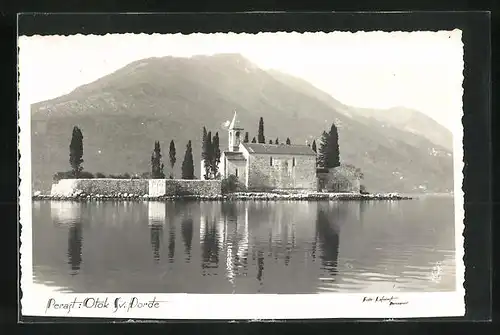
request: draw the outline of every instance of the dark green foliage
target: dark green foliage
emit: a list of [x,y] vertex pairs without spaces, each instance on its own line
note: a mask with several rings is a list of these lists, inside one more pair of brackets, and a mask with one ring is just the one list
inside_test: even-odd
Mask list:
[[253,136],[252,143],[257,143],[255,136],[254,138]]
[[221,153],[219,145],[219,136],[217,131],[214,137],[213,136],[212,144],[211,167],[211,176],[216,179],[218,175],[218,169],[220,161],[221,155]]
[[317,141],[313,140],[312,147],[311,147],[313,151],[317,153],[317,149],[316,142]]
[[[58,172],[53,175],[53,181],[58,181],[62,179],[74,179],[74,171],[68,171],[64,172]],[[90,179],[94,178],[94,175],[92,173],[85,171],[81,171],[79,174],[79,178],[82,179]]]
[[273,141],[271,140],[269,140],[269,144],[273,144]]
[[262,117],[260,117],[258,131],[258,143],[265,143],[264,128],[264,122]]
[[95,174],[95,178],[106,178],[106,176],[102,173],[99,172]]
[[204,159],[205,175],[205,179],[210,179],[210,175],[212,168],[211,164],[213,157],[213,152],[212,137],[211,132],[210,130],[207,134],[205,148],[204,147],[205,152]]
[[249,141],[249,133],[247,132],[246,131],[243,143],[248,143]]
[[201,157],[204,164],[204,170],[206,171],[202,171],[200,172],[204,174],[205,179],[208,179],[209,171],[209,152],[211,148],[210,147],[208,143],[208,135],[205,125],[203,128],[202,146],[202,150]]
[[286,144],[289,145],[291,145],[291,142],[289,138],[286,139]]
[[152,179],[151,176],[151,172],[145,172],[141,174],[140,177],[142,179]]
[[245,189],[244,185],[239,182],[238,178],[234,175],[230,175],[226,178],[222,179],[221,184],[221,189],[223,194],[224,194],[241,191],[245,191]]
[[162,158],[160,145],[159,141],[155,141],[155,145],[154,150],[152,154],[151,161],[151,169],[152,167],[151,176],[154,179],[161,179],[165,178],[164,171],[163,173],[164,168],[164,164],[162,162]]
[[83,170],[83,165],[82,167],[83,159],[83,135],[80,129],[76,126],[74,126],[72,134],[72,138],[69,146],[70,154],[69,162],[72,169],[74,179],[75,178],[80,178],[80,175]]
[[331,128],[329,132],[323,132],[320,145],[319,152],[318,162],[320,166],[327,168],[332,168],[340,166],[340,160],[338,140],[338,132],[335,124],[332,124]]
[[176,152],[175,145],[173,140],[171,140],[169,150],[169,156],[171,168],[172,170],[170,174],[170,179],[173,179],[174,175],[173,170],[174,170],[174,166],[176,162]]
[[277,146],[279,144],[279,140],[280,139],[276,138],[275,143]]
[[184,159],[182,165],[182,179],[194,179],[194,165],[192,151],[192,146],[191,141],[190,139],[187,145],[186,144],[186,149]]
[[360,193],[363,194],[369,194],[369,192],[367,190],[365,185],[361,184],[360,187]]

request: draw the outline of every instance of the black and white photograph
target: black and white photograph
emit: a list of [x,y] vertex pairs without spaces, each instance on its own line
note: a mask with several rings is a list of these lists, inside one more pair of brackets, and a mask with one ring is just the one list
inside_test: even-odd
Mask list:
[[19,36],[19,102],[22,246],[21,251],[23,315],[185,319],[457,316],[464,315],[463,212],[462,86],[464,65],[461,30],[450,31],[265,33],[54,35]]

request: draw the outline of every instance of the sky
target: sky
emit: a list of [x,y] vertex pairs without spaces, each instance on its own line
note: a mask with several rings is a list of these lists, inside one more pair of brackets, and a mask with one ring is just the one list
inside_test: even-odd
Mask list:
[[416,109],[428,115],[452,131],[461,125],[462,108],[463,50],[460,30],[436,32],[364,32],[304,33],[215,34],[167,35],[127,34],[52,36],[20,36],[19,41],[19,77],[20,104],[27,105],[67,94],[79,86],[93,81],[139,59],[166,56],[188,57],[201,54],[208,55],[220,53],[239,53],[263,69],[275,69],[304,79],[346,105],[382,109],[400,106]]

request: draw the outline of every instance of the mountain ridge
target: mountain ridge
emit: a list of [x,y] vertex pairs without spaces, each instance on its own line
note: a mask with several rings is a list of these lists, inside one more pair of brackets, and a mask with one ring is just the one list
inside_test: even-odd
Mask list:
[[[342,161],[356,165],[364,171],[369,191],[389,191],[414,192],[422,185],[429,191],[449,191],[452,187],[452,160],[451,151],[426,137],[406,131],[397,124],[363,116],[311,85],[293,83],[291,76],[261,69],[243,57],[230,54],[212,56],[174,57],[147,58],[133,62],[118,70],[93,82],[80,86],[68,94],[32,105],[33,189],[47,189],[55,172],[68,169],[68,146],[73,125],[80,125],[84,134],[84,168],[92,172],[116,173],[149,171],[149,158],[155,140],[160,140],[164,158],[167,157],[168,144],[173,138],[177,147],[177,176],[187,141],[192,139],[196,175],[200,176],[199,163],[201,147],[201,128],[205,126],[214,132],[218,131],[221,138],[221,150],[227,146],[227,135],[223,124],[232,117],[233,110],[237,110],[245,130],[250,132],[250,139],[257,134],[258,118],[264,116],[266,140],[290,137],[293,143],[318,142],[323,130],[328,130],[333,121],[338,125]],[[422,165],[415,168],[413,161]]]

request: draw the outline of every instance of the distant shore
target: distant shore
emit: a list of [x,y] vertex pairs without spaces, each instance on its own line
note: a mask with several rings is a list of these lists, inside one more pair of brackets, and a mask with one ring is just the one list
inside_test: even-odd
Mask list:
[[333,193],[313,192],[305,193],[261,192],[239,192],[230,194],[206,196],[194,195],[154,196],[122,193],[111,195],[89,194],[81,193],[69,196],[48,195],[38,194],[33,195],[32,200],[70,201],[166,201],[186,200],[201,201],[223,201],[228,200],[251,201],[271,201],[290,200],[313,201],[322,201],[329,200],[344,201],[367,200],[409,200],[413,197],[400,195],[396,193],[383,193],[371,194],[349,193]]

